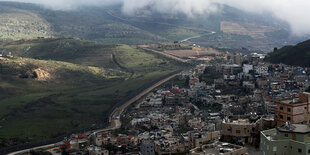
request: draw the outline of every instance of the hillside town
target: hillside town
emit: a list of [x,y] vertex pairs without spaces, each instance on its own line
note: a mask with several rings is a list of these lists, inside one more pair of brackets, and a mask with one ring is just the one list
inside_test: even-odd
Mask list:
[[[192,69],[184,71],[172,80],[157,88],[124,111],[120,118],[122,125],[118,129],[88,134],[75,134],[67,138],[56,146],[44,150],[53,155],[68,154],[85,154],[94,155],[127,154],[157,155],[183,154],[200,155],[209,154],[236,155],[259,154],[263,155],[284,154],[305,154],[310,153],[310,106],[309,79],[310,69],[301,67],[294,67],[281,64],[271,64],[263,61],[264,56],[256,53],[246,55],[226,53],[222,60],[199,65]],[[40,152],[40,150],[33,150],[33,152]]]

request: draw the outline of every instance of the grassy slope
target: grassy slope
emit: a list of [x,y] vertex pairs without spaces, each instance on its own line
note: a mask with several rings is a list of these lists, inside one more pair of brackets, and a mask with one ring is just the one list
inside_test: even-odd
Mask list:
[[290,65],[301,66],[310,66],[310,40],[297,44],[296,46],[286,46],[280,49],[268,54],[265,60],[274,63],[282,63]]
[[0,31],[1,29],[0,39],[14,39],[12,40],[27,39],[41,37],[60,36],[71,37],[75,37],[115,44],[123,43],[124,44],[141,44],[152,43],[167,40],[159,36],[133,26],[111,19],[109,15],[104,14],[104,12],[94,11],[92,9],[85,11],[86,10],[72,11],[56,11],[44,9],[35,5],[29,4],[10,2],[0,2]]
[[12,39],[16,40],[21,39],[27,39],[41,37],[48,37],[53,35],[53,33],[51,29],[51,25],[44,19],[40,17],[36,14],[30,11],[13,8],[2,6],[0,6],[0,38],[3,39]]
[[[12,51],[14,55],[29,57],[29,59],[24,58],[23,60],[40,67],[47,70],[56,66],[60,68],[59,72],[50,72],[59,75],[59,78],[49,81],[39,81],[32,79],[21,79],[16,74],[1,76],[1,81],[0,90],[11,93],[3,94],[0,101],[0,111],[2,111],[0,117],[0,137],[5,137],[9,138],[14,137],[42,139],[60,134],[68,130],[84,127],[99,123],[105,117],[105,113],[117,102],[144,84],[173,71],[179,68],[173,61],[147,53],[138,50],[132,47],[124,45],[115,46],[92,42],[70,39],[62,39],[50,41],[32,41],[14,45],[8,45],[3,48],[6,51]],[[22,61],[17,59],[10,63]],[[43,60],[30,59],[32,58],[39,58]],[[62,62],[67,61],[72,63]]]
[[[104,90],[108,88],[113,88],[112,84],[122,81],[128,75],[119,71],[105,70],[101,68],[82,66],[63,62],[38,60],[22,58],[16,58],[18,59],[1,60],[2,71],[0,77],[1,82],[0,89],[1,93],[0,108],[1,125],[0,132],[1,137],[17,137],[44,138],[75,128],[80,128],[91,124],[88,124],[97,121],[104,117],[103,113],[110,108],[116,100],[111,98],[107,92],[104,96],[82,96],[83,93],[89,93],[94,89],[100,86],[100,89]],[[34,68],[40,68],[50,73],[53,77],[49,79],[42,81],[30,78],[25,79],[18,76],[20,72],[31,70]],[[123,97],[111,93],[115,97]]]
[[3,51],[8,52],[12,52],[13,55],[24,57],[28,57],[38,59],[42,59],[49,60],[49,59],[61,61],[65,61],[84,65],[89,66],[95,66],[100,67],[102,66],[110,68],[114,67],[114,64],[109,61],[113,50],[115,50],[116,45],[108,45],[100,43],[93,42],[74,39],[58,39],[56,40],[32,41],[24,42],[20,44],[14,45],[8,45],[4,46]]

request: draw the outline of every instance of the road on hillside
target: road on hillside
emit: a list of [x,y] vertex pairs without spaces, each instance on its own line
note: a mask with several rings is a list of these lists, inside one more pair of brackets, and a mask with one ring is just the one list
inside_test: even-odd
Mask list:
[[[113,111],[109,117],[110,122],[109,120],[110,125],[106,128],[92,131],[86,132],[86,135],[90,136],[91,135],[102,132],[118,129],[120,128],[122,124],[121,125],[120,117],[126,108],[138,100],[142,97],[150,92],[154,89],[173,78],[177,76],[180,73],[177,73],[163,79],[144,90],[140,93],[134,97],[118,108],[117,108]],[[29,149],[27,149],[11,153],[8,155],[15,155],[23,153],[26,153],[32,150],[37,149],[52,147],[56,147],[60,145],[61,142],[57,142],[57,143],[41,146]]]
[[180,41],[181,43],[189,41],[192,39],[201,38],[199,37],[206,36],[216,34],[216,32],[212,31],[209,33],[208,33],[201,35],[194,36],[186,38]]
[[175,73],[177,74],[174,74],[161,80],[143,91],[136,96],[131,99],[124,104],[118,108],[115,109],[112,113],[110,117],[110,126],[107,128],[93,131],[93,133],[104,132],[110,130],[114,130],[120,128],[122,124],[121,123],[120,118],[125,109],[129,106],[137,101],[144,96],[149,93],[154,89],[168,81],[177,76],[180,73]]
[[171,55],[167,53],[155,50],[148,48],[141,48],[146,50],[149,51],[150,51],[154,53],[159,54],[171,59],[184,63],[191,63],[189,61],[175,56]]

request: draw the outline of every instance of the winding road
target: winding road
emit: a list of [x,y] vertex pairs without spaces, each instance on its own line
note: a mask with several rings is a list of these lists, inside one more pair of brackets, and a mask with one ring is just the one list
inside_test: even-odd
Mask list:
[[207,34],[200,35],[189,37],[180,41],[181,43],[189,41],[192,39],[201,38],[199,37],[210,35],[216,34],[216,32],[212,31],[209,33],[205,33]]

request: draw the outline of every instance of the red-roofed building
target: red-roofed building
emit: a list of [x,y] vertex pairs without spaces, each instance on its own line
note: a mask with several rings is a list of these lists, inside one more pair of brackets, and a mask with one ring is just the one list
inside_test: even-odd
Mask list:
[[195,77],[193,79],[192,77],[189,81],[189,84],[191,85],[195,85],[194,84],[199,82],[199,79]]
[[68,141],[66,141],[64,145],[68,146],[69,144],[70,146],[70,142]]
[[60,149],[64,149],[67,148],[67,145],[60,145]]
[[70,149],[66,149],[66,152],[70,153],[73,152],[73,149],[69,148]]
[[172,93],[176,94],[180,94],[181,92],[182,91],[178,88],[179,89],[172,89]]
[[171,94],[171,92],[166,92],[166,96],[170,96]]
[[84,135],[83,134],[79,134],[77,135],[78,139],[83,139],[84,137]]

